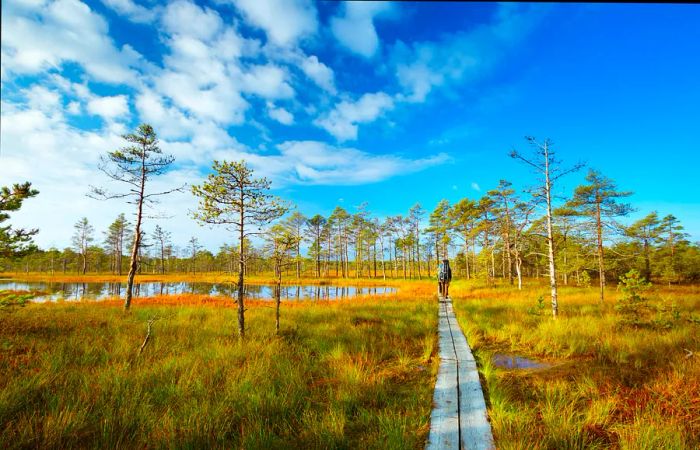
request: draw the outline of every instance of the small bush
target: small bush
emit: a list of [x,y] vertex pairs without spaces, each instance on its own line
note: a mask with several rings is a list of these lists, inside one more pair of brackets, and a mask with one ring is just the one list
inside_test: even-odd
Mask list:
[[638,325],[642,323],[642,319],[649,309],[648,298],[642,295],[646,291],[651,287],[651,283],[646,280],[638,271],[633,269],[628,272],[619,279],[620,283],[617,289],[622,291],[623,295],[619,298],[614,309],[624,316],[624,321]]
[[587,271],[583,271],[579,277],[578,284],[581,287],[591,288],[591,277],[589,273]]
[[541,295],[536,299],[537,303],[535,307],[531,307],[527,309],[527,313],[531,315],[536,315],[538,316],[543,314],[545,307],[545,303],[543,295]]

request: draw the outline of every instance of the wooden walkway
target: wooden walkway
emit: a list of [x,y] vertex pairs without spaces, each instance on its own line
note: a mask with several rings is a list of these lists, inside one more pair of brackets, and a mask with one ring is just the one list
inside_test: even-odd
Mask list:
[[454,315],[451,299],[440,299],[438,334],[440,363],[434,394],[430,428],[426,450],[446,449],[485,450],[494,448],[493,439],[487,416],[486,406],[475,361],[466,339]]

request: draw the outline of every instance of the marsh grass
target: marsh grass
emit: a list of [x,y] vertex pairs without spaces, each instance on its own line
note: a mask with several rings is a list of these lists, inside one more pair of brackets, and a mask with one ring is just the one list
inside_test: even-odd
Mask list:
[[[546,307],[541,314],[537,299],[547,291],[545,286],[518,291],[509,287],[488,288],[459,281],[453,288],[455,311],[478,360],[498,449],[580,449],[587,448],[660,449],[683,449],[700,448],[700,323],[696,320],[700,305],[700,287],[655,287],[646,293],[649,298],[647,311],[633,323],[614,308],[621,293],[610,290],[606,304],[598,304],[596,291],[583,288],[563,288],[560,292],[560,318],[553,320]],[[496,367],[490,362],[494,353],[510,353],[549,362],[553,367],[533,370],[509,370]]]
[[[283,304],[281,335],[274,334],[274,310],[260,304],[249,307],[247,341],[239,342],[234,336],[234,309],[185,305],[135,304],[131,313],[123,313],[118,304],[90,302],[39,304],[0,309],[0,446],[7,448],[59,448],[78,447],[115,448],[422,448],[428,431],[433,386],[437,367],[435,330],[437,325],[436,305],[428,300],[390,301],[383,299],[352,302],[305,302],[292,308]],[[153,334],[142,354],[138,355],[149,319],[154,317]]]

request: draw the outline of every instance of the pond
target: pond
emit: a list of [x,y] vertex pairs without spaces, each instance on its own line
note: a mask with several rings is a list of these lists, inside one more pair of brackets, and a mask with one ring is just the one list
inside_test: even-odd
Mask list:
[[[67,282],[41,282],[14,280],[0,280],[0,290],[30,291],[40,293],[31,301],[38,302],[65,300],[79,300],[83,299],[98,300],[114,297],[125,297],[126,283],[114,282],[89,282],[85,283]],[[395,293],[397,288],[382,286],[371,287],[347,286],[287,285],[282,285],[281,290],[281,300],[327,300],[344,299],[362,295],[382,295]],[[187,294],[198,294],[214,296],[219,295],[233,297],[237,295],[237,287],[235,283],[173,282],[145,282],[134,284],[133,296],[138,297],[146,297],[160,295]],[[244,285],[244,296],[249,299],[273,299],[273,285]]]
[[552,367],[549,364],[518,356],[506,354],[493,354],[492,361],[495,366],[507,369],[538,369]]

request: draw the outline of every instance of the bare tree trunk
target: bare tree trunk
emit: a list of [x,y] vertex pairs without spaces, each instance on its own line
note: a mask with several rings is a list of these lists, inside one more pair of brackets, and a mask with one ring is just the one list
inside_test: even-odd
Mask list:
[[549,270],[550,285],[551,293],[551,304],[553,317],[556,318],[558,314],[558,299],[557,284],[555,262],[555,256],[553,230],[552,223],[551,189],[550,175],[549,170],[549,153],[548,148],[545,143],[544,152],[545,150],[545,189],[547,208],[547,236],[548,248]]
[[[239,263],[238,286],[237,299],[238,297],[238,306],[237,310],[238,316],[238,330],[240,339],[245,339],[245,319],[244,315],[245,311],[244,306],[244,264],[245,266],[244,257],[244,212],[242,207],[240,212],[239,235]],[[240,204],[244,205],[243,196],[243,189],[241,189]]]
[[385,254],[384,243],[383,238],[380,238],[381,261],[383,280],[386,280],[385,259]]
[[376,245],[376,241],[375,239],[373,246],[373,264],[374,278],[378,277],[377,276],[377,264]]
[[472,236],[472,266],[475,279],[478,275],[478,269],[476,249],[476,236]]
[[421,268],[420,263],[421,265],[420,250],[420,229],[418,225],[416,225],[416,256],[418,271],[418,276],[419,280],[422,279]]
[[131,253],[131,257],[128,276],[127,279],[127,286],[125,298],[124,309],[128,311],[131,305],[134,278],[138,268],[138,256],[141,238],[141,227],[143,211],[143,205],[145,185],[146,175],[145,162],[142,157],[141,177],[139,194],[137,204],[138,202],[137,217],[134,232],[134,240]]
[[606,283],[605,277],[604,262],[604,252],[602,238],[602,223],[601,219],[600,202],[597,198],[596,209],[596,220],[597,242],[598,263],[599,269],[600,300],[601,304],[604,300],[604,291]]
[[278,274],[277,279],[277,284],[275,288],[276,315],[275,316],[275,328],[276,334],[279,334],[280,326],[280,317],[281,295],[281,271],[279,267],[277,269]]
[[522,272],[521,266],[522,262],[518,253],[515,256],[515,265],[518,283],[518,289],[522,291],[522,275],[521,270]]
[[652,277],[650,266],[650,261],[649,242],[646,238],[644,241],[644,247],[645,269],[645,277],[647,281],[651,281],[651,275]]
[[469,244],[468,237],[466,236],[464,237],[465,241],[465,247],[464,245],[465,253],[465,262],[466,274],[466,278],[468,279],[472,278],[470,276],[469,253]]
[[510,235],[507,230],[506,235],[505,249],[507,258],[506,264],[507,262],[507,270],[509,282],[510,285],[514,285],[514,281],[512,269],[512,261],[511,248]]

